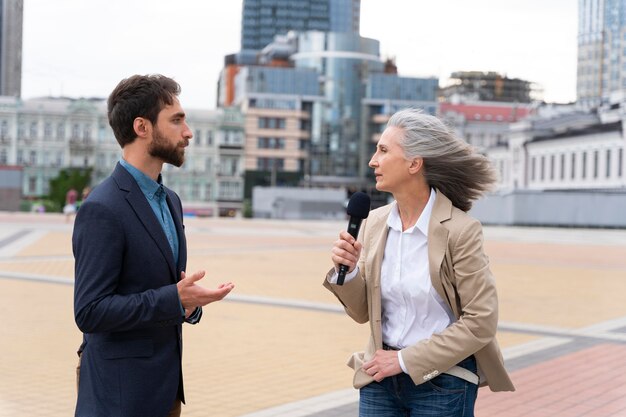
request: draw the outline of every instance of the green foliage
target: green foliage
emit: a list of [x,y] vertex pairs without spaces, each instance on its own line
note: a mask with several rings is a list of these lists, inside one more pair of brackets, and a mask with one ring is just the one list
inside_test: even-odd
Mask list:
[[92,168],[65,168],[60,171],[57,177],[50,180],[50,191],[48,197],[56,211],[60,211],[65,204],[65,200],[67,191],[73,188],[77,191],[79,198],[83,189],[90,184],[91,180]]
[[242,214],[244,218],[252,218],[253,216],[253,211],[252,204],[250,199],[244,199],[243,201]]

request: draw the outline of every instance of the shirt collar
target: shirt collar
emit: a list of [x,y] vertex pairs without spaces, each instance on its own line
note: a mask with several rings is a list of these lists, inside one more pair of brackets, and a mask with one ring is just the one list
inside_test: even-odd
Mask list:
[[156,181],[155,181],[144,173],[138,169],[122,158],[120,159],[120,163],[133,177],[146,197],[150,200],[157,198],[164,194],[162,182],[162,177],[160,173]]
[[[428,228],[436,196],[435,190],[431,187],[429,199],[415,225],[405,231],[405,233],[413,233],[417,229],[423,233],[427,238],[428,234]],[[394,202],[387,220],[387,224],[389,228],[397,231],[402,232],[402,225],[396,200]]]

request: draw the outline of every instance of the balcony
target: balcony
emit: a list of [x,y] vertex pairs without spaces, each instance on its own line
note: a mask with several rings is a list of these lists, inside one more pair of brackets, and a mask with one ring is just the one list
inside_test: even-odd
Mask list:
[[73,152],[93,152],[95,145],[95,141],[90,138],[75,138],[77,137],[69,139],[70,151]]

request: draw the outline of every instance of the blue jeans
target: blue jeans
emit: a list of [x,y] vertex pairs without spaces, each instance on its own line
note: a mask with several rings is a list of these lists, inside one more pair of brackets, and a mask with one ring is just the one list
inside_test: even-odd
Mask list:
[[[420,385],[415,385],[409,375],[402,373],[395,376],[386,378],[379,383],[375,381],[360,389],[359,417],[420,417],[424,416],[441,417],[473,417],[478,386],[457,377],[446,374],[442,374]],[[473,355],[457,365],[476,373],[476,362]]]

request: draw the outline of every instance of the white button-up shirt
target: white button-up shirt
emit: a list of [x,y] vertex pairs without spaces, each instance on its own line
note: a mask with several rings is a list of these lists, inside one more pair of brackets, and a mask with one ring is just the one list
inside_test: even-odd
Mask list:
[[[456,320],[449,307],[438,294],[432,285],[429,268],[428,249],[428,228],[436,196],[435,190],[431,189],[430,197],[415,225],[403,231],[397,203],[394,202],[387,221],[389,229],[381,269],[382,334],[384,343],[400,349],[417,343],[422,340],[428,339],[434,334],[442,331]],[[353,279],[358,273],[358,267],[346,276],[346,281]],[[406,374],[407,372],[400,350],[398,356],[401,368]],[[329,278],[329,283],[337,283],[338,273]]]
[[387,221],[389,229],[381,270],[382,324],[383,342],[390,346],[402,348],[412,345],[442,331],[452,323],[455,319],[451,310],[432,286],[429,269],[428,248],[428,227],[436,195],[432,188],[430,197],[415,225],[403,231],[397,204],[394,202]]

